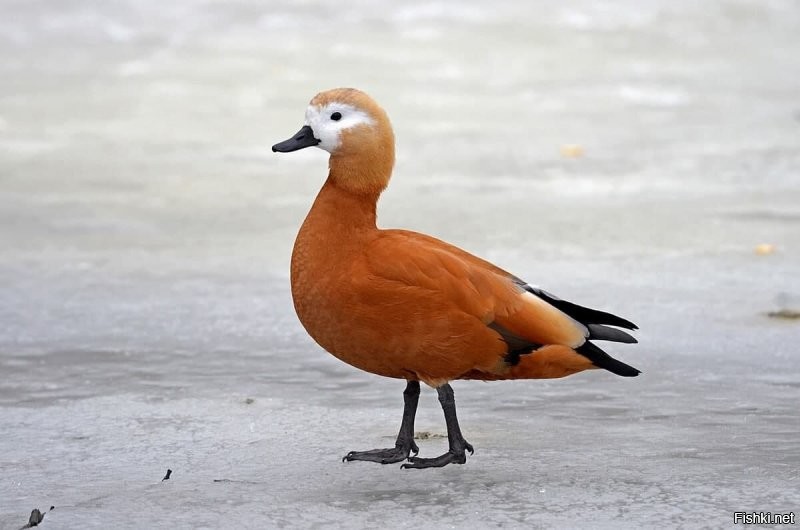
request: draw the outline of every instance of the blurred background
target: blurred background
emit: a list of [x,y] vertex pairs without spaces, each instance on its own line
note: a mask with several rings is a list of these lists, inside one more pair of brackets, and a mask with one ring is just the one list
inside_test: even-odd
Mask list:
[[[32,508],[57,507],[46,516],[54,527],[155,527],[164,519],[180,527],[352,525],[461,525],[638,527],[646,521],[691,526],[699,519],[727,524],[735,510],[787,511],[798,507],[800,362],[797,356],[800,297],[800,6],[793,0],[496,2],[348,2],[3,0],[0,21],[0,437],[0,526],[20,527]],[[294,314],[287,282],[293,238],[326,174],[326,153],[316,149],[276,156],[269,147],[299,129],[308,100],[320,90],[354,86],[372,94],[394,121],[398,155],[394,178],[379,207],[379,225],[419,230],[452,242],[566,299],[618,313],[640,324],[640,345],[612,347],[615,355],[645,372],[633,382],[594,372],[559,381],[454,384],[465,435],[478,449],[467,466],[414,475],[391,467],[339,463],[346,451],[392,444],[400,418],[402,383],[360,373],[325,354],[305,335]],[[441,453],[444,422],[430,390],[422,397],[418,428],[433,436],[420,444],[426,456]],[[168,466],[176,471],[170,482],[158,483]]]

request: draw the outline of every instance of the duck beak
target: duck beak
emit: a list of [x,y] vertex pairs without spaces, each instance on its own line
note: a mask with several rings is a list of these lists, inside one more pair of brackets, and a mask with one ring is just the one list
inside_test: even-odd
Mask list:
[[317,145],[322,141],[314,137],[314,133],[310,126],[305,125],[294,135],[289,139],[272,146],[272,152],[290,152],[302,149],[308,147]]

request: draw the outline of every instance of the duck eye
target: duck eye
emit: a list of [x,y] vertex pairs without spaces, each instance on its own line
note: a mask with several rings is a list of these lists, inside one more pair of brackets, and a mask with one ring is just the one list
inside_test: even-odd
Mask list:
[[330,117],[332,120],[337,121],[341,119],[342,117],[342,115],[339,111],[332,113]]

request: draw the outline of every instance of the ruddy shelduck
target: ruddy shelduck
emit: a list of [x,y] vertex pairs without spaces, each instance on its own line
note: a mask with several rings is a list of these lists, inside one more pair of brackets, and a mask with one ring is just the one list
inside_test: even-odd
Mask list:
[[[344,87],[322,92],[312,99],[306,111],[304,126],[291,138],[271,147],[275,152],[290,152],[316,145],[329,153],[329,174],[297,236],[291,259],[291,287],[296,314],[311,337],[323,348],[341,360],[367,372],[407,381],[401,426],[394,448],[350,452],[342,460],[392,463],[407,460],[403,468],[424,468],[466,463],[466,451],[474,452],[459,430],[451,381],[460,379],[491,380],[559,378],[597,367],[630,378],[641,372],[613,358],[593,343],[592,339],[635,344],[635,338],[618,328],[638,329],[632,322],[617,316],[571,303],[533,286],[490,263],[441,240],[412,231],[376,228],[376,207],[379,196],[388,185],[395,159],[393,131],[385,111],[363,92]],[[448,432],[449,452],[434,458],[415,457],[419,450],[414,441],[414,423],[421,382],[437,389]]]

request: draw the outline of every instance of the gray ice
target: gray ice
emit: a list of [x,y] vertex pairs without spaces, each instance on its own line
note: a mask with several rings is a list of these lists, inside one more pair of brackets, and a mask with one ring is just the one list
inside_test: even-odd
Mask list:
[[[800,506],[800,321],[767,317],[768,312],[800,309],[800,6],[794,0],[494,2],[320,2],[94,0],[4,2],[0,35],[0,528],[21,528],[34,508],[46,510],[43,528],[532,528],[730,527],[734,511],[796,512]],[[639,345],[613,347],[614,355],[644,371],[633,381],[594,371],[562,380],[454,384],[463,432],[477,450],[465,465],[422,471],[340,461],[346,451],[391,445],[400,422],[403,383],[357,372],[316,347],[295,319],[288,287],[288,261],[294,236],[326,172],[325,152],[313,149],[278,157],[268,147],[298,130],[307,101],[320,89],[354,85],[374,95],[394,120],[399,156],[392,185],[380,204],[380,225],[428,232],[478,254],[562,297],[620,314],[640,324]],[[444,425],[434,391],[424,388],[416,430],[434,435],[418,443],[426,457],[442,453]]]

